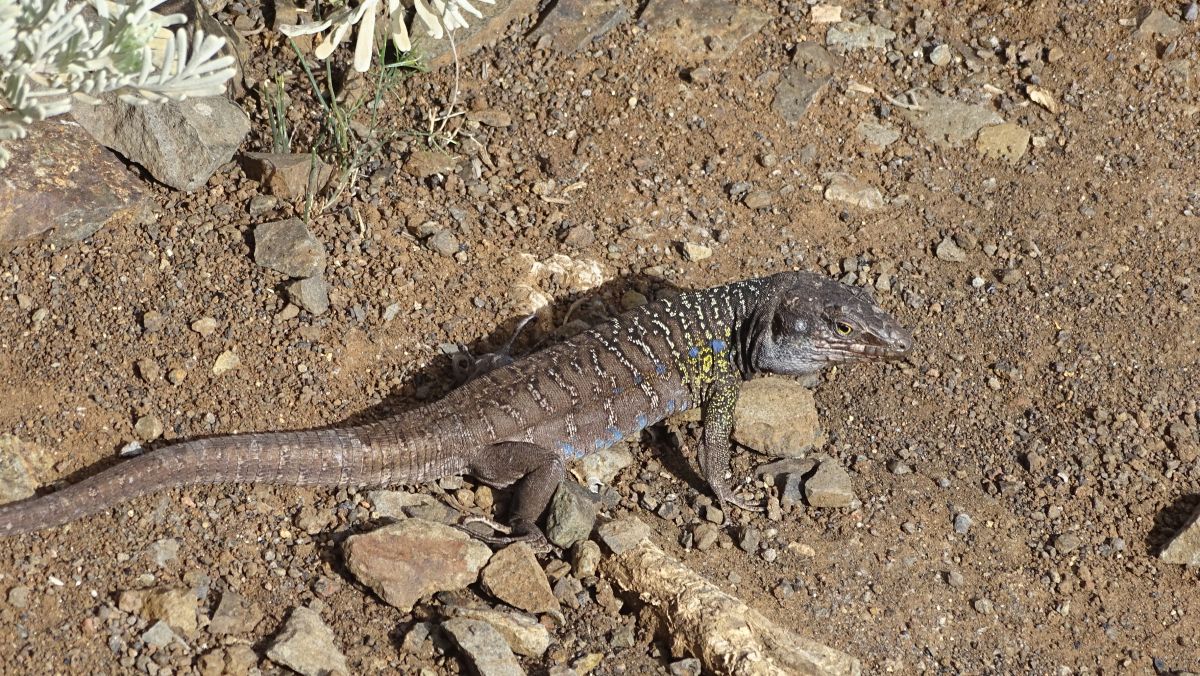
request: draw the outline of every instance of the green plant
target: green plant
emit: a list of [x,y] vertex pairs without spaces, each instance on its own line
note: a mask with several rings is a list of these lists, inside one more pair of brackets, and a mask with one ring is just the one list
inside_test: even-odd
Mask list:
[[272,151],[278,153],[289,153],[292,145],[287,116],[288,102],[283,74],[279,74],[273,82],[264,83],[265,95],[267,99],[269,123],[271,128],[272,138]]
[[[235,72],[233,56],[219,55],[226,40],[197,30],[190,42],[186,28],[167,29],[187,21],[182,14],[161,15],[152,11],[164,0],[87,0],[0,0],[0,141],[24,138],[28,124],[70,111],[74,99],[92,100],[105,92],[117,92],[123,101],[142,103],[220,94]],[[0,168],[7,164],[9,153],[0,146]]]
[[[380,53],[380,62],[384,64],[373,76],[373,84],[368,94],[346,102],[341,101],[336,95],[332,68],[327,60],[324,65],[324,86],[319,82],[316,74],[293,41],[292,47],[304,71],[322,113],[322,121],[319,133],[312,146],[313,160],[312,172],[317,170],[317,157],[337,167],[335,187],[319,206],[314,204],[315,196],[310,193],[306,205],[306,219],[335,203],[344,189],[356,180],[361,166],[374,157],[396,133],[391,130],[380,132],[377,123],[379,112],[386,96],[395,86],[404,73],[419,70],[419,63],[407,58],[390,62]],[[364,107],[370,111],[367,123],[356,131],[355,118],[362,113]]]

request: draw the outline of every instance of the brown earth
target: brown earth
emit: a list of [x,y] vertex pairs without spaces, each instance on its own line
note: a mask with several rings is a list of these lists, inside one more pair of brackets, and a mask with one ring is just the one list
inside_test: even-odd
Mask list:
[[[360,415],[394,393],[405,406],[452,386],[443,343],[496,345],[524,309],[512,288],[527,272],[517,253],[598,261],[611,285],[597,296],[615,313],[623,288],[699,287],[795,267],[893,283],[877,297],[915,332],[917,350],[905,364],[838,369],[816,391],[830,455],[849,468],[861,506],[853,509],[795,509],[778,522],[740,512],[716,549],[687,551],[679,544],[696,523],[694,459],[666,459],[664,472],[623,472],[620,506],[653,525],[663,546],[728,591],[790,628],[860,657],[867,673],[1132,673],[1200,671],[1200,575],[1156,559],[1156,552],[1200,501],[1198,319],[1200,171],[1196,22],[1175,38],[1136,35],[1138,13],[1125,3],[891,3],[871,14],[869,2],[845,6],[844,17],[868,16],[898,33],[888,49],[849,52],[807,114],[791,125],[771,108],[776,82],[801,40],[823,41],[827,26],[810,24],[806,4],[755,2],[770,20],[719,61],[675,49],[656,31],[628,20],[582,52],[567,56],[537,48],[516,24],[505,40],[463,61],[460,99],[469,109],[510,115],[508,128],[465,123],[450,151],[462,158],[455,173],[418,180],[401,168],[411,152],[427,147],[425,112],[447,106],[453,69],[406,77],[386,96],[377,128],[395,133],[309,226],[329,252],[330,312],[281,320],[284,277],[254,265],[250,233],[254,224],[305,212],[302,199],[250,217],[247,204],[260,190],[233,162],[192,195],[156,187],[157,219],[148,225],[105,228],[77,246],[26,245],[2,256],[0,277],[0,429],[44,449],[34,469],[43,485],[111,463],[142,415],[158,415],[167,441],[220,433],[320,426]],[[466,672],[453,647],[408,653],[400,642],[414,618],[385,605],[345,572],[338,543],[365,521],[364,495],[351,491],[222,486],[165,492],[66,527],[6,541],[0,549],[0,671],[7,673],[188,673],[219,640],[201,630],[186,646],[152,651],[137,643],[147,623],[116,608],[121,591],[163,585],[198,588],[207,618],[224,589],[258,602],[267,617],[247,636],[265,673],[282,671],[263,655],[291,608],[317,600],[353,672]],[[1033,145],[1014,163],[930,141],[904,114],[902,92],[924,87],[994,111],[1033,134]],[[639,621],[631,646],[614,638],[638,614],[611,615],[592,602],[572,611],[537,669],[597,652],[607,657],[594,673],[666,672],[671,652]],[[251,80],[284,77],[292,100],[293,150],[312,146],[321,112],[293,53],[268,30],[249,38]],[[822,198],[829,172],[845,172],[879,187],[888,204],[871,211]],[[463,247],[453,259],[430,250],[412,233],[427,220],[451,231]],[[265,108],[252,87],[242,103],[257,121],[243,151],[270,150]],[[771,563],[734,545],[744,526],[758,528],[779,557]],[[854,129],[867,119],[901,132],[888,149],[874,151]],[[638,505],[672,494],[683,503],[682,527]],[[148,549],[163,537],[179,541],[178,557],[159,568]],[[187,373],[181,382],[140,376],[139,360]],[[216,377],[211,365],[227,349],[241,357],[240,367]],[[947,234],[964,250],[957,263],[934,255]],[[693,263],[681,254],[681,242],[709,246],[713,256]],[[736,187],[746,181],[770,203],[752,210]],[[1030,83],[1052,94],[1057,114],[1027,98]],[[206,315],[218,320],[217,332],[204,338],[188,326]],[[943,42],[953,49],[951,63],[934,67],[927,55]],[[743,452],[734,463],[739,478],[762,459]],[[641,465],[666,446],[646,443],[634,451]],[[569,283],[551,278],[544,290],[567,299]],[[1167,433],[1180,422],[1191,440]]]

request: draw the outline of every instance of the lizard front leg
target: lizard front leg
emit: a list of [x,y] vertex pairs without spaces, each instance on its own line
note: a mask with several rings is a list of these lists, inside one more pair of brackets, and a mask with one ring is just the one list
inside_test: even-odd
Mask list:
[[760,507],[748,501],[743,500],[734,495],[725,477],[730,467],[731,449],[730,438],[736,406],[740,391],[740,381],[732,372],[724,372],[717,376],[709,386],[702,410],[703,442],[698,458],[703,475],[724,511],[727,502],[747,511],[762,511]]

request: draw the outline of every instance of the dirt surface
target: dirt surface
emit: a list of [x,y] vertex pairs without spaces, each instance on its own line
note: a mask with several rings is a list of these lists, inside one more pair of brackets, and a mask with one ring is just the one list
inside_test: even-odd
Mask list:
[[[163,442],[214,434],[328,425],[376,410],[388,396],[407,407],[453,386],[443,344],[496,345],[524,310],[528,254],[597,263],[608,283],[587,306],[617,313],[625,289],[695,288],[791,268],[819,270],[875,287],[880,302],[915,332],[916,352],[906,363],[837,369],[816,390],[828,454],[848,469],[860,504],[846,509],[795,508],[773,523],[761,514],[736,513],[717,546],[702,552],[682,545],[699,522],[694,457],[663,458],[661,471],[638,472],[668,445],[644,442],[615,484],[623,499],[610,513],[637,513],[670,553],[786,627],[860,657],[866,673],[1135,673],[1200,671],[1200,577],[1195,569],[1161,563],[1155,554],[1200,502],[1198,453],[1200,198],[1197,28],[1174,2],[1161,7],[1183,27],[1179,36],[1141,35],[1136,11],[1124,3],[1006,3],[846,5],[844,18],[867,17],[898,34],[885,48],[833,54],[832,79],[794,125],[772,108],[776,87],[803,40],[824,44],[828,24],[813,24],[806,3],[753,3],[769,20],[718,61],[630,19],[575,55],[540,49],[515,24],[504,41],[463,61],[459,102],[510,127],[457,119],[457,171],[418,179],[406,170],[412,152],[429,148],[425,112],[448,105],[454,69],[406,77],[387,93],[375,127],[396,132],[309,226],[328,251],[329,313],[288,317],[284,277],[254,264],[253,226],[306,212],[301,198],[249,216],[258,187],[232,162],[192,195],[156,187],[157,218],[147,225],[105,229],[69,249],[30,244],[3,255],[0,277],[0,428],[41,450],[30,461],[41,484],[88,475],[136,437],[134,422],[151,413],[164,424]],[[401,614],[360,585],[343,568],[340,541],[369,524],[364,494],[346,490],[223,486],[167,491],[65,527],[5,541],[0,549],[0,671],[7,673],[191,673],[211,652],[249,644],[263,673],[287,671],[264,656],[292,607],[316,605],[353,672],[467,672],[455,648],[437,640],[411,652],[402,641],[414,621],[436,615],[437,601]],[[546,656],[524,661],[534,671],[602,654],[596,673],[662,673],[677,658],[630,603],[617,615],[590,601],[567,613]],[[1033,135],[1015,162],[982,154],[974,136],[957,147],[935,142],[914,122],[932,93],[989,110]],[[295,151],[312,146],[321,113],[294,54],[268,30],[248,38],[250,79],[287,81]],[[142,644],[149,621],[117,607],[123,591],[167,586],[189,588],[199,596],[201,626],[182,643],[156,649]],[[225,590],[235,590],[261,607],[264,618],[237,636],[215,636],[204,626]],[[869,209],[824,198],[835,171],[877,186],[886,203]],[[241,102],[256,122],[244,151],[270,150],[266,107],[252,85]],[[867,120],[900,133],[884,150],[873,147],[855,129]],[[549,276],[537,288],[558,300],[574,300],[569,275]],[[434,230],[453,233],[460,252],[442,256],[424,241]],[[674,495],[682,515],[667,521],[645,507]],[[736,545],[747,526],[761,531],[762,545],[749,553]],[[241,358],[238,368],[214,376],[213,364],[227,350]],[[738,479],[764,459],[747,452],[734,459]],[[702,261],[684,257],[683,242],[712,249]],[[1055,112],[1029,99],[1028,86],[1049,93]],[[218,323],[207,337],[189,327],[204,316]],[[932,65],[932,50],[949,44],[950,63]],[[555,322],[538,323],[530,335],[546,337]]]

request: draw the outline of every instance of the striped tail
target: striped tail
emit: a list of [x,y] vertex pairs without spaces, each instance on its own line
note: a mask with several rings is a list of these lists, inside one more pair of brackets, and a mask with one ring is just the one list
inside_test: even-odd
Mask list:
[[363,440],[370,437],[369,427],[238,435],[197,440],[178,444],[129,460],[54,493],[0,506],[0,536],[21,534],[56,526],[109,509],[133,498],[167,488],[211,483],[265,483],[291,485],[323,485],[328,486],[380,484],[390,481],[391,475],[381,449]]

